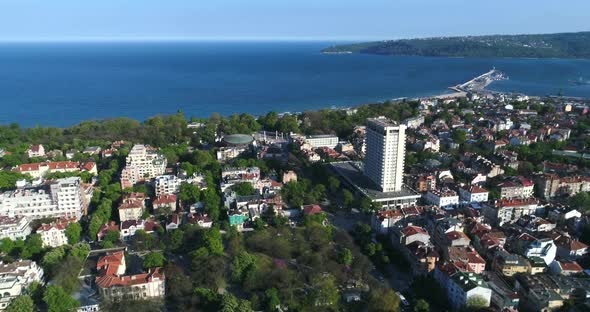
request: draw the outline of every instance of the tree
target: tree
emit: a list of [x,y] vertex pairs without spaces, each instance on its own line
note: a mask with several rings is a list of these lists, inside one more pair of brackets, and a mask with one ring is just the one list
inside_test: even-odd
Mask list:
[[273,288],[268,289],[265,291],[266,303],[266,311],[272,312],[276,311],[278,306],[280,306],[280,300],[279,295],[277,289],[273,287]]
[[174,252],[178,251],[182,246],[183,241],[184,237],[184,233],[183,230],[179,229],[175,229],[168,233],[166,237],[166,248],[171,251]]
[[395,312],[399,311],[400,299],[391,289],[379,288],[372,288],[369,294],[369,304],[368,304],[370,312]]
[[416,303],[413,310],[415,311],[413,312],[429,312],[430,310],[429,303],[423,299],[419,299]]
[[248,271],[255,270],[256,268],[256,257],[244,251],[240,253],[235,257],[230,266],[231,273],[233,281],[239,282],[243,281]]
[[193,184],[188,183],[184,182],[186,183],[182,183],[180,188],[179,197],[180,201],[182,201],[183,205],[191,205],[199,201],[200,196],[200,192],[199,187]]
[[342,192],[343,203],[346,208],[351,208],[354,200],[354,196],[353,195],[349,190],[345,189]]
[[221,296],[220,308],[219,311],[224,312],[252,312],[251,304],[249,301],[236,298],[233,294],[227,292]]
[[472,296],[467,299],[466,306],[470,309],[481,309],[489,306],[489,302],[482,296],[478,295],[473,295],[475,296]]
[[156,252],[151,252],[144,257],[143,262],[143,268],[147,270],[148,269],[156,267],[161,267],[164,265],[165,259],[164,255],[162,253]]
[[235,185],[234,185],[232,189],[236,192],[236,194],[240,196],[244,196],[253,195],[255,191],[255,190],[251,183],[247,182],[242,182]]
[[205,245],[211,254],[218,255],[223,255],[223,244],[221,234],[218,227],[213,227],[213,228],[206,230],[203,236],[204,245]]
[[48,312],[70,312],[75,309],[79,307],[79,302],[73,298],[60,287],[55,285],[49,285],[47,289],[43,298],[43,301],[47,304]]
[[67,238],[70,245],[73,245],[79,242],[82,230],[81,226],[78,222],[74,222],[69,224],[68,225],[65,231],[65,234]]
[[582,210],[582,212],[584,212],[590,210],[590,194],[587,192],[580,192],[575,195],[569,198],[569,204],[576,208]]
[[27,238],[25,242],[24,248],[21,253],[21,257],[29,259],[39,254],[43,251],[43,242],[40,234],[33,234],[28,237]]
[[353,256],[351,250],[345,247],[340,256],[340,263],[344,264],[345,266],[349,266],[351,265],[353,260]]
[[9,238],[5,237],[7,238],[3,238],[0,242],[0,250],[5,254],[10,254],[13,250],[15,246],[15,242]]
[[330,190],[330,191],[334,193],[335,192],[340,188],[340,180],[333,176],[329,176],[331,177],[328,177],[328,187]]
[[34,303],[31,297],[27,295],[21,295],[10,302],[10,303],[6,309],[5,312],[33,312],[35,307],[34,308]]
[[312,288],[310,297],[313,305],[318,306],[326,306],[324,307],[334,306],[338,303],[339,297],[338,289],[337,289],[334,277],[328,274],[329,275],[319,276],[312,280]]
[[461,145],[465,143],[466,142],[467,134],[464,130],[458,129],[454,131],[453,130],[452,137],[453,141],[456,143]]

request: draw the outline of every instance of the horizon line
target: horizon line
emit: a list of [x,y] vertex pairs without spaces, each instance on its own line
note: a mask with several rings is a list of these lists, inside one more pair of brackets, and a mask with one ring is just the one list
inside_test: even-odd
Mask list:
[[346,42],[369,41],[392,40],[390,39],[381,39],[365,37],[311,37],[206,37],[200,37],[196,36],[192,37],[168,36],[140,37],[97,37],[65,37],[61,38],[57,37],[51,38],[0,38],[0,43],[57,43],[96,42],[194,42],[198,41],[207,42],[300,42],[304,41],[313,42]]

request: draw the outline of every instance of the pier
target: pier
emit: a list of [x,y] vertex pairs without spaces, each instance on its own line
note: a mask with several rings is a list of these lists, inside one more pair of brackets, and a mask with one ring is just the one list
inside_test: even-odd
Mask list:
[[503,73],[498,70],[494,69],[491,70],[462,84],[457,85],[449,88],[458,92],[479,91],[483,90],[490,84],[495,81],[505,80],[508,79]]

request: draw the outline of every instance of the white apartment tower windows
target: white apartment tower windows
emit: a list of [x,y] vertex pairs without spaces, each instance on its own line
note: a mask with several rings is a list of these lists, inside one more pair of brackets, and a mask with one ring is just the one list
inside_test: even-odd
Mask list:
[[406,126],[398,124],[383,117],[369,119],[366,131],[366,151],[364,167],[365,174],[375,183],[379,186],[382,192],[389,192],[400,191],[402,187],[405,151],[405,132]]

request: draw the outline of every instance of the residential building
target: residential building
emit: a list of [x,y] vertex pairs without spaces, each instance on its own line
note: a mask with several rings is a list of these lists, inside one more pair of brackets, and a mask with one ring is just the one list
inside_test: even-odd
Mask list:
[[163,194],[158,196],[154,199],[152,203],[154,211],[155,213],[158,209],[162,208],[169,207],[171,212],[175,212],[177,208],[177,196],[174,194]]
[[187,217],[187,223],[191,224],[195,224],[202,228],[211,228],[213,224],[213,222],[210,217],[206,214],[198,213],[190,213]]
[[485,270],[486,262],[479,254],[476,250],[471,247],[467,246],[452,246],[447,248],[447,261],[460,268],[465,268],[465,271],[472,272],[479,274]]
[[427,192],[424,196],[425,201],[430,204],[438,206],[442,208],[450,207],[454,207],[458,206],[459,202],[459,197],[455,191],[448,189],[442,189],[440,190],[431,190]]
[[414,187],[416,191],[421,192],[421,193],[436,189],[436,177],[433,175],[422,175],[417,178],[413,184]]
[[83,191],[80,177],[70,177],[49,182],[39,187],[18,189],[12,191],[8,191],[0,195],[0,216],[14,216],[19,215],[24,216],[32,220],[46,218],[74,217],[78,219],[85,213],[88,205],[88,197],[93,195]]
[[535,275],[516,275],[515,287],[521,296],[521,304],[519,308],[525,311],[544,311],[542,312],[554,311],[561,307],[565,300],[582,301],[587,300],[588,296],[588,289],[590,289],[590,279],[584,278],[578,278],[570,276],[540,274]]
[[130,151],[126,159],[126,165],[121,174],[121,184],[122,188],[127,188],[131,187],[137,183],[164,174],[167,162],[166,158],[151,147],[143,145],[134,145]]
[[462,201],[469,203],[480,202],[487,202],[489,193],[487,190],[476,185],[472,185],[470,186],[464,186],[459,188],[459,195]]
[[98,272],[95,282],[99,293],[103,299],[110,301],[117,301],[122,299],[133,300],[139,300],[160,299],[165,296],[165,276],[162,268],[154,268],[145,273],[130,275],[126,275],[125,255],[123,251],[118,251],[99,258],[95,268]]
[[506,180],[502,182],[497,185],[500,189],[501,197],[503,199],[524,199],[532,197],[534,193],[534,184],[532,180],[519,176],[521,177],[513,177]]
[[447,290],[448,292],[448,298],[452,308],[456,311],[465,306],[469,303],[470,298],[482,298],[485,302],[486,307],[490,305],[492,292],[487,283],[483,279],[481,275],[469,272],[457,272],[450,277]]
[[45,157],[45,150],[43,145],[41,144],[36,144],[31,146],[30,146],[28,150],[27,149],[27,154],[29,158],[38,157]]
[[222,192],[236,184],[247,182],[251,184],[255,187],[258,182],[261,178],[260,168],[256,167],[250,167],[248,168],[226,168],[222,169],[221,176],[221,183],[220,187]]
[[372,217],[371,223],[374,230],[379,233],[384,234],[388,232],[400,221],[404,219],[404,216],[401,210],[397,209],[393,209],[389,210],[382,210],[375,213]]
[[430,236],[428,232],[424,228],[410,225],[403,228],[395,228],[392,234],[392,242],[397,245],[405,246],[410,244],[414,242],[419,242],[425,245],[430,245]]
[[62,218],[48,224],[43,223],[36,231],[36,233],[41,235],[41,238],[43,242],[43,247],[49,247],[53,248],[68,244],[68,240],[66,234],[66,229],[69,224],[77,222],[77,218]]
[[561,259],[572,260],[576,260],[581,258],[585,256],[588,252],[588,246],[580,241],[564,235],[557,238],[555,242],[557,246],[557,254]]
[[63,173],[70,172],[80,172],[80,166],[78,162],[66,161],[61,161],[59,162],[52,162],[34,163],[22,164],[15,167],[12,171],[24,174],[28,174],[35,179],[43,177],[50,173],[54,173],[59,172]]
[[493,203],[483,205],[483,213],[490,223],[496,225],[502,225],[506,223],[514,223],[523,216],[535,214],[539,208],[537,199],[532,198],[526,199],[502,199]]
[[401,191],[402,187],[405,152],[405,125],[400,125],[383,117],[379,118],[369,119],[366,131],[366,152],[364,166],[365,175],[371,179],[379,188],[383,192]]
[[31,232],[31,227],[28,218],[21,216],[16,216],[12,217],[6,216],[0,216],[0,239],[8,238],[12,240],[22,239],[23,241]]
[[335,149],[339,142],[339,140],[338,136],[332,135],[309,135],[304,137],[304,141],[311,146],[312,149],[327,147],[333,149]]
[[130,193],[123,198],[121,203],[118,208],[119,216],[119,220],[122,222],[130,220],[136,220],[141,219],[143,213],[145,209],[145,195],[142,193]]
[[590,177],[584,176],[571,176],[561,177],[555,173],[546,173],[537,178],[537,183],[544,199],[549,199],[558,196],[572,196],[580,192],[590,192]]
[[177,194],[180,190],[181,180],[177,177],[173,175],[162,175],[154,178],[154,183],[155,195],[158,196],[168,194]]
[[583,274],[583,268],[575,261],[560,261],[554,260],[549,266],[551,274],[569,276],[575,275],[579,275]]
[[510,277],[518,273],[527,274],[531,271],[530,263],[523,257],[517,254],[512,254],[504,250],[499,250],[494,259],[493,264],[493,268],[503,275]]
[[6,264],[0,262],[0,292],[2,295],[0,298],[0,310],[6,309],[12,300],[27,292],[29,287],[33,282],[37,282],[41,283],[43,281],[44,273],[42,268],[33,261],[29,260],[19,260],[14,262]]
[[524,256],[528,258],[533,257],[538,257],[543,259],[548,266],[555,259],[557,252],[557,247],[552,239],[548,238],[543,239],[538,239],[530,243],[524,252]]

